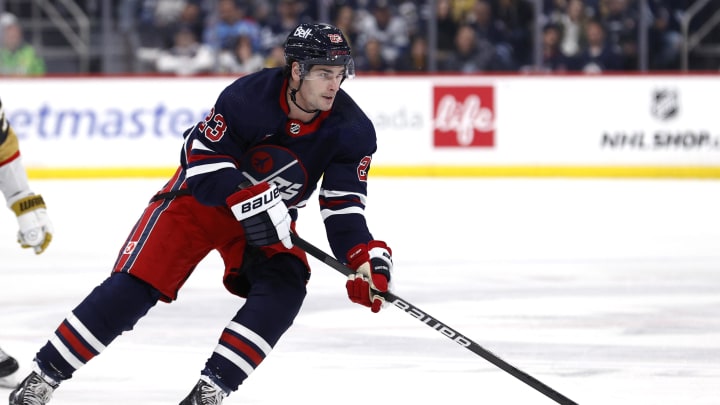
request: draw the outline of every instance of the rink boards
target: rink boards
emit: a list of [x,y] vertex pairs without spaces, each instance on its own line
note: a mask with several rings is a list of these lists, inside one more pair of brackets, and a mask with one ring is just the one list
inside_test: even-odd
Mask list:
[[[346,82],[343,87],[359,104],[376,125],[379,149],[373,161],[373,175],[388,176],[519,177],[623,177],[720,178],[720,124],[706,95],[720,92],[718,75],[693,75],[572,75],[554,76],[520,75],[492,76],[362,76]],[[21,139],[24,158],[32,177],[166,177],[177,164],[184,130],[203,118],[219,94],[235,77],[57,77],[4,79],[1,94],[9,120]]]

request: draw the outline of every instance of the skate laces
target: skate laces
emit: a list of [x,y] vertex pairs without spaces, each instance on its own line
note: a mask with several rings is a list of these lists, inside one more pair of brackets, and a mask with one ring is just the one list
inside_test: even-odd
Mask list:
[[202,405],[220,405],[225,397],[226,396],[223,390],[218,387],[214,382],[208,378],[201,378],[202,384],[200,384],[200,396]]
[[42,376],[36,373],[33,373],[26,382],[22,384],[21,391],[22,405],[44,405],[48,403],[51,398],[54,391],[55,387],[42,378]]

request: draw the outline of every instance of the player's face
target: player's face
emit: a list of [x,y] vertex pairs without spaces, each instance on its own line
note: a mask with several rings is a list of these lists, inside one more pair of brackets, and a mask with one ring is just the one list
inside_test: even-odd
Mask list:
[[335,97],[343,80],[345,73],[345,66],[337,66],[315,65],[311,69],[304,77],[304,82],[300,89],[299,93],[298,102],[302,102],[303,108],[310,110],[316,110],[327,111],[332,107]]

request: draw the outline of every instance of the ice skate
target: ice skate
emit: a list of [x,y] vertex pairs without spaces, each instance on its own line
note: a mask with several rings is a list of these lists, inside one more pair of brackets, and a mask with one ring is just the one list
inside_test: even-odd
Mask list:
[[38,372],[33,371],[30,375],[28,375],[16,389],[12,391],[9,397],[9,405],[46,405],[50,400],[54,391],[58,384],[47,380],[41,376]]
[[19,368],[18,362],[12,357],[8,355],[0,348],[0,387],[11,388],[15,388],[18,384],[18,374],[17,372]]
[[183,401],[178,405],[218,405],[222,404],[223,399],[227,396],[224,391],[207,377],[205,376],[201,376],[199,381],[193,389]]

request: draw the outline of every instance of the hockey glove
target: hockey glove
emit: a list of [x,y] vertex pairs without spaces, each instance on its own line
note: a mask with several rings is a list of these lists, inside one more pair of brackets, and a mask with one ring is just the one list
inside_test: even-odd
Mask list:
[[384,242],[373,240],[366,245],[360,244],[351,249],[347,255],[349,266],[356,271],[349,276],[345,286],[351,301],[371,308],[371,312],[378,313],[385,302],[384,298],[376,293],[388,291],[390,287],[391,275],[393,264],[391,256],[391,250]]
[[36,254],[41,254],[48,246],[52,239],[53,227],[46,210],[46,206],[41,195],[30,195],[16,199],[9,199],[8,204],[17,217],[19,228],[17,239],[22,248],[33,248]]
[[229,196],[226,201],[234,215],[244,228],[248,244],[255,246],[265,246],[280,242],[289,250],[293,245],[290,238],[291,220],[287,207],[283,201],[279,189],[273,184],[262,182],[243,189]]

